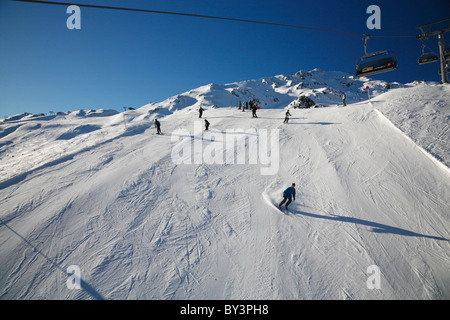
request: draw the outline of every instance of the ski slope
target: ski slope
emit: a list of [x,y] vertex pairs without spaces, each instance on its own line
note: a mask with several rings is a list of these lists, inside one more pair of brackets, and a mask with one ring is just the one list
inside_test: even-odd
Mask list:
[[[76,112],[40,119],[23,115],[2,124],[0,179],[0,298],[5,299],[380,299],[450,299],[450,185],[448,131],[450,87],[440,85],[418,85],[390,90],[373,97],[370,104],[355,98],[354,103],[344,108],[331,104],[327,108],[291,109],[290,124],[283,124],[285,109],[292,100],[279,98],[277,108],[263,108],[256,119],[251,119],[251,113],[220,105],[217,93],[210,101],[186,98],[173,109],[177,97],[157,105],[151,104],[125,114],[126,130],[123,113],[101,110],[84,113]],[[262,164],[243,164],[173,163],[172,150],[184,138],[186,143],[202,142],[203,151],[222,146],[230,128],[237,129],[235,135],[249,146],[249,136],[262,130],[279,130],[279,169],[274,175],[261,175]],[[292,182],[296,183],[297,195],[287,215],[272,206],[282,200],[282,193]],[[194,132],[200,104],[206,109],[203,115],[211,123],[209,135]],[[69,290],[67,268],[74,265],[81,269],[81,289]],[[368,289],[368,267],[375,265],[380,269],[380,289]],[[164,135],[156,135],[152,126],[155,115],[160,119]],[[210,85],[199,89],[204,96],[213,95]],[[426,102],[426,113],[420,107],[421,99]],[[175,136],[181,129],[190,134]],[[435,141],[428,135],[440,133]]]

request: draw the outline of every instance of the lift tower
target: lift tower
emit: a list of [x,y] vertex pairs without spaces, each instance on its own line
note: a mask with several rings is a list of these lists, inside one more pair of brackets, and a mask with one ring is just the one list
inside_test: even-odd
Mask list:
[[446,51],[444,38],[444,34],[450,31],[450,18],[437,21],[416,27],[423,33],[415,38],[419,40],[425,40],[432,36],[438,36],[438,41],[440,57],[440,66],[442,83],[449,83],[448,72],[447,68],[448,62],[446,59],[446,55],[448,56],[449,52]]

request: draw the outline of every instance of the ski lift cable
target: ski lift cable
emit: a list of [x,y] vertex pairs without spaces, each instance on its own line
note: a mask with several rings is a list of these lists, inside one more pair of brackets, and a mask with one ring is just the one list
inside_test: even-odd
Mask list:
[[[207,15],[198,14],[167,11],[144,9],[120,7],[87,4],[69,3],[65,2],[49,1],[21,0],[11,0],[18,2],[25,2],[30,3],[43,4],[62,5],[66,6],[75,5],[81,7],[104,9],[128,11],[161,14],[183,16],[212,19],[242,22],[277,26],[301,29],[324,32],[335,33],[358,36],[365,36],[365,34],[334,30],[293,25],[273,22],[244,19],[224,17]],[[382,38],[414,38],[417,36],[407,36],[371,35],[371,37]]]

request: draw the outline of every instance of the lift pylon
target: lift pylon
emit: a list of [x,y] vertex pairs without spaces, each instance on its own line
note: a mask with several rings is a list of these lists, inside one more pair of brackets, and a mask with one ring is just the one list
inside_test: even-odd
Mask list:
[[440,63],[441,77],[442,83],[448,83],[449,81],[447,67],[446,54],[448,54],[445,49],[445,45],[444,34],[450,31],[450,18],[437,21],[416,27],[423,33],[416,38],[419,40],[425,40],[432,36],[438,36],[438,40],[440,59]]

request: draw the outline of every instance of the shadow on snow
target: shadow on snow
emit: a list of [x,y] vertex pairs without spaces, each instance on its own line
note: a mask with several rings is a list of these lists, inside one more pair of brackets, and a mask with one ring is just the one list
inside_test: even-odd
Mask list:
[[449,241],[448,239],[442,237],[426,235],[418,233],[404,229],[383,224],[374,222],[367,220],[351,217],[340,216],[331,214],[330,216],[317,214],[303,211],[296,211],[291,211],[292,214],[327,220],[358,224],[371,227],[373,232],[378,233],[384,233],[397,234],[403,236],[420,237],[432,239],[436,240],[440,240]]

